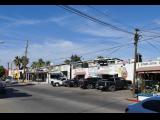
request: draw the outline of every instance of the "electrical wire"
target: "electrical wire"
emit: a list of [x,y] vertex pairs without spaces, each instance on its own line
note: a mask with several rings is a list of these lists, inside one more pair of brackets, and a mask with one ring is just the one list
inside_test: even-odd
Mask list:
[[90,5],[87,5],[88,7],[94,10],[98,13],[99,13],[104,16],[110,19],[115,22],[120,24],[124,26],[126,26],[130,28],[135,29],[134,27],[123,23],[120,21],[114,18],[110,15],[105,13]]
[[150,42],[149,41],[145,41],[156,50],[158,50],[159,53],[160,51],[160,49],[156,46]]
[[90,20],[97,23],[102,25],[105,26],[109,27],[115,30],[123,32],[130,34],[134,34],[134,33],[127,31],[118,27],[106,22],[100,20],[94,17],[88,15],[76,9],[66,5],[62,5],[58,6],[68,11],[80,16]]
[[[80,54],[80,56],[84,56],[89,54],[93,54],[103,51],[111,50],[117,48],[130,45],[130,44],[134,44],[134,42],[130,42],[123,44],[112,47],[110,47],[108,48],[95,51],[88,52],[86,53]],[[156,36],[151,38],[140,40],[139,42],[147,41],[155,39],[160,37],[160,36]],[[60,58],[54,59],[54,61],[63,59],[67,59],[71,57],[64,57]]]

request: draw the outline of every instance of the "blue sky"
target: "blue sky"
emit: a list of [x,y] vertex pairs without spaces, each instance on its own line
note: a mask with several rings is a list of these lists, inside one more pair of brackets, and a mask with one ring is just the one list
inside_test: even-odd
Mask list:
[[[86,19],[69,12],[61,8],[54,5],[43,5],[39,6],[31,5],[19,5],[15,6],[11,5],[6,6],[0,6],[0,41],[4,41],[6,43],[0,45],[1,52],[0,53],[0,64],[7,66],[7,62],[11,62],[15,56],[23,56],[25,48],[26,40],[29,40],[29,44],[28,55],[30,58],[30,63],[35,60],[41,58],[52,61],[54,64],[63,63],[64,59],[58,59],[61,58],[67,58],[72,54],[76,54],[81,55],[84,60],[90,59],[94,58],[99,55],[113,57],[118,57],[124,59],[131,59],[133,55],[133,45],[131,45],[121,48],[112,54],[111,54],[115,49],[92,54],[82,55],[86,53],[99,50],[104,49],[115,46],[121,44],[133,41],[133,35],[128,34],[118,31],[109,28],[90,21]],[[73,5],[71,6],[99,19],[129,31],[134,32],[134,29],[129,27],[131,26],[140,28],[140,30],[147,30],[156,27],[160,27],[160,6],[145,6],[137,5],[139,6],[131,5],[100,5],[98,6],[94,5],[95,8],[109,15],[109,17],[100,14],[94,10],[87,6],[83,5]],[[143,55],[144,60],[151,59],[155,59],[160,56],[160,50],[156,49],[152,46],[145,42],[140,42],[138,51]],[[157,34],[142,31],[143,39],[149,38],[146,36],[154,36]],[[156,41],[149,41],[158,47],[160,43],[158,42],[159,38],[156,39]],[[152,30],[152,32],[160,33],[160,29]],[[113,19],[119,20],[122,24],[117,23]]]

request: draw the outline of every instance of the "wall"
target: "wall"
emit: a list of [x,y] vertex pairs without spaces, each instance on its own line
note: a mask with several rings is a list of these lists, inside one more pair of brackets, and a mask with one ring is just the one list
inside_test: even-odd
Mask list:
[[72,69],[72,78],[75,78],[78,72],[79,73],[84,73],[86,79],[89,75],[88,68],[75,68],[77,69]]
[[59,72],[63,71],[67,71],[67,77],[69,80],[70,76],[70,65],[56,65],[58,66],[54,66],[52,70],[52,71],[56,72],[60,71]]

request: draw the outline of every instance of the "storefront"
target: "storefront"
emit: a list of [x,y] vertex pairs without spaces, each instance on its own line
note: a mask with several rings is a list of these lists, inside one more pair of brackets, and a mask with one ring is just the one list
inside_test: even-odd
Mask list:
[[141,67],[136,70],[137,72],[138,77],[144,80],[151,80],[160,81],[160,66],[152,66],[150,67]]
[[79,80],[80,79],[85,79],[85,74],[87,73],[83,72],[76,72],[74,76],[75,76],[75,78]]

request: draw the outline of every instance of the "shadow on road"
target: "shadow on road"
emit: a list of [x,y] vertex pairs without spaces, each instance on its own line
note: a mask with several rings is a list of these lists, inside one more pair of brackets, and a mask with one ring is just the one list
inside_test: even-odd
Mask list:
[[36,85],[32,83],[27,83],[29,84],[17,84],[7,85],[7,87],[15,87],[13,86],[18,87],[29,86]]
[[20,91],[13,88],[6,88],[6,92],[4,94],[0,94],[0,99],[8,98],[21,97],[31,97],[32,95],[22,92],[20,92]]

